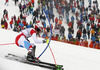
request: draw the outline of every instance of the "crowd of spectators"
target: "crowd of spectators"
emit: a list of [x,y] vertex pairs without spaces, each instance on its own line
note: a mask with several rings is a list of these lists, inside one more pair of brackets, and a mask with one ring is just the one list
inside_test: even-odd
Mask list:
[[[80,45],[81,46],[93,48],[100,49],[100,15],[99,11],[98,2],[97,0],[92,1],[92,0],[87,0],[88,6],[85,5],[85,1],[83,0],[69,0],[69,2],[66,0],[38,0],[38,9],[37,7],[34,11],[34,0],[21,0],[21,1],[18,5],[20,14],[17,18],[15,15],[11,17],[11,19],[9,23],[11,28],[14,29],[12,30],[17,32],[21,31],[23,29],[33,27],[33,25],[34,25],[41,22],[42,26],[43,26],[42,31],[42,35],[40,35],[44,38],[49,38],[50,36],[50,25],[49,27],[46,23],[46,17],[48,17],[50,21],[53,32],[52,33],[52,40],[60,41],[76,45]],[[8,25],[9,24],[5,21],[9,20],[8,16],[8,12],[5,8],[4,12],[3,17],[1,20],[1,27],[7,29]],[[28,22],[30,23],[26,22],[27,15],[28,16],[30,16],[28,15],[32,15],[32,21]],[[65,31],[68,31],[68,35],[66,37],[65,35]],[[60,15],[56,16],[55,14],[55,11],[54,11],[55,9],[57,14],[58,13]],[[68,30],[67,30],[64,28],[68,26]],[[75,25],[77,25],[76,29],[75,30]],[[66,26],[63,26],[63,24],[66,24]],[[65,18],[66,22],[62,22],[64,21]],[[45,12],[45,13],[43,12],[44,10]],[[12,26],[13,24],[14,26],[14,27]],[[46,12],[46,16],[45,14]]]

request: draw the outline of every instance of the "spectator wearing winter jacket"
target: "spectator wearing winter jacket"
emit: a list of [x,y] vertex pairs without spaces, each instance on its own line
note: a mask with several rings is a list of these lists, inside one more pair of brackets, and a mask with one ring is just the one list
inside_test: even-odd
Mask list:
[[73,5],[72,9],[72,13],[75,13],[76,9]]
[[73,36],[72,36],[71,32],[69,32],[68,36],[69,42],[71,40]]
[[54,24],[54,18],[55,16],[52,12],[52,16],[51,17]]
[[60,19],[58,20],[60,27],[62,24],[62,20]]
[[31,26],[32,28],[31,23],[30,24],[26,23],[26,28],[31,28]]
[[70,22],[69,21],[68,26],[72,28],[73,24],[74,23]]
[[3,15],[4,19],[8,18],[6,19],[9,20],[8,15],[8,11],[5,9],[4,8]]
[[87,35],[85,34],[84,33],[83,37],[86,41],[87,39]]
[[31,2],[34,8],[34,0],[31,0]]
[[[16,16],[15,15],[13,17],[15,23],[16,20]],[[19,17],[18,18],[19,20]]]
[[4,24],[4,28],[7,29],[8,28],[8,24],[6,20],[5,20]]
[[46,22],[42,22],[44,33],[46,30]]
[[65,33],[65,29],[64,26],[61,26],[60,29],[60,33],[63,38],[64,38]]
[[83,34],[86,34],[86,29],[84,27],[83,32]]
[[86,27],[88,38],[89,40],[90,38],[90,24],[88,22]]
[[78,29],[76,37],[78,40],[79,41],[80,41],[81,35],[81,31],[79,30]]
[[36,18],[38,19],[38,9],[36,9],[33,13],[32,15]]
[[86,39],[82,42],[84,42],[84,47],[88,47],[88,41]]
[[76,20],[78,20],[79,12],[78,14],[78,10],[75,14],[76,18]]
[[93,28],[92,27],[91,34],[92,36],[95,32]]
[[11,19],[10,24],[11,30],[12,28],[13,21]]
[[1,20],[1,27],[4,28],[4,21],[2,17]]
[[66,19],[67,25],[69,22],[69,16],[70,15],[66,14]]
[[99,23],[97,25],[100,29],[100,23]]
[[26,25],[27,24],[25,20],[23,18],[22,25],[23,23],[25,27]]
[[42,18],[44,21],[45,23],[46,19],[46,16],[44,15],[43,14]]
[[92,14],[90,18],[89,18],[91,22],[91,23],[95,24],[94,23],[95,18]]
[[98,23],[100,23],[100,16],[98,16],[97,19]]
[[96,38],[95,36],[94,33],[91,37],[91,39],[94,43]]
[[50,31],[50,27],[48,25],[46,29],[47,33],[51,32]]
[[71,18],[72,23],[74,24],[74,21],[75,19],[73,15]]
[[78,18],[77,23],[77,28],[79,28],[82,24],[80,20]]
[[56,16],[55,21],[56,25],[58,22],[58,18]]
[[82,38],[80,41],[80,46],[84,46],[84,42]]
[[99,49],[100,49],[99,44],[99,42],[95,42],[95,44],[94,48]]
[[100,27],[98,30],[98,34],[100,35]]
[[22,9],[20,8],[22,8],[22,4],[20,2],[19,5],[18,4],[20,12],[22,13]]
[[17,3],[18,1],[18,0],[14,0],[15,4],[15,7]]
[[17,21],[17,25],[21,22],[20,17],[19,19],[19,15],[17,20],[14,21]]
[[24,24],[20,22],[18,28],[22,30],[24,28]]
[[23,14],[21,12],[20,14],[20,18],[22,21],[23,17]]
[[9,0],[5,0],[5,5],[9,6],[8,5]]
[[87,30],[88,39],[90,39],[90,30]]
[[92,40],[89,45],[90,48],[93,48],[95,46],[93,45],[94,43]]

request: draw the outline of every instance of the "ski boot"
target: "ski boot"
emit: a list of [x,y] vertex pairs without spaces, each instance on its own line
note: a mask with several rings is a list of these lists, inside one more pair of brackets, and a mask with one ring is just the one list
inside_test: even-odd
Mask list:
[[36,46],[35,46],[31,49],[32,50],[28,52],[27,56],[27,60],[33,62],[34,62],[36,58],[35,55],[35,50]]
[[28,52],[27,56],[27,60],[33,62],[34,60],[34,55],[33,57],[32,52]]

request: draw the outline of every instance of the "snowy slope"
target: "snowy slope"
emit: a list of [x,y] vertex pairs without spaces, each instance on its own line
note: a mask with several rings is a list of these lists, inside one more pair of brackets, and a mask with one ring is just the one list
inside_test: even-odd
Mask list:
[[[100,69],[99,64],[100,66],[100,50],[93,49],[89,48],[82,47],[68,44],[54,41],[51,41],[50,45],[54,53],[57,63],[58,64],[63,64],[64,66],[64,70],[98,70]],[[4,56],[8,53],[12,53],[17,55],[22,56],[24,57],[27,53],[27,50],[23,48],[18,47],[14,44],[12,45],[0,45],[0,70],[34,70],[32,69],[37,70],[49,70],[47,69],[46,69],[30,65],[21,63],[19,62],[14,61],[6,59]],[[5,29],[0,29],[0,44],[13,43],[14,43],[14,40],[17,34],[17,33],[11,31],[3,30]],[[44,54],[40,57],[40,60],[48,62],[54,63],[51,53],[49,49],[49,47]],[[38,57],[38,56],[43,50],[46,46],[46,44],[36,44],[37,46],[36,53],[36,57]],[[34,42],[31,39],[30,37],[31,42]]]
[[[50,45],[54,53],[57,63],[58,64],[63,64],[64,66],[64,70],[100,70],[100,66],[99,68],[100,62],[100,50],[99,50],[88,48],[83,47],[79,46],[72,45],[65,43],[63,43],[55,41],[51,41]],[[27,55],[27,50],[23,48],[18,47],[14,44],[10,45],[0,45],[0,70],[49,70],[47,69],[46,69],[30,65],[21,63],[19,62],[9,60],[4,57],[7,53],[11,53],[21,56],[23,56]],[[9,16],[8,14],[9,18],[9,19],[15,14],[17,17],[19,14],[19,10],[17,6],[14,6],[14,2],[11,0],[9,0],[9,6],[5,6],[5,4],[4,6],[5,0],[0,0],[0,21],[3,13],[3,11],[5,8],[8,10]],[[18,33],[12,31],[8,31],[3,29],[0,29],[0,44],[13,43],[14,43],[15,39],[15,37],[16,37]],[[49,47],[44,54],[40,57],[40,60],[48,62],[54,63],[54,61],[50,52]],[[46,46],[46,44],[36,44],[37,46],[36,52],[36,56],[37,58],[42,51],[43,51]],[[28,18],[28,22],[31,18],[31,14]],[[30,37],[31,42],[34,43],[32,39]],[[37,6],[37,4],[35,3],[36,5],[34,6]],[[9,20],[8,21],[9,23]]]

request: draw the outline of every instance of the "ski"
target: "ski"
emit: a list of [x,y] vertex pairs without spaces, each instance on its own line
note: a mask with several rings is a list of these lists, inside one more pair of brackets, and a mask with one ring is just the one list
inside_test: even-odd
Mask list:
[[23,57],[19,56],[9,53],[5,56],[5,57],[11,60],[20,61],[18,62],[27,63],[28,64],[37,66],[50,69],[55,70],[65,70],[61,67],[63,67],[63,65],[56,65],[54,64],[41,61],[40,60],[36,62],[31,62],[26,60],[26,57]]
[[56,66],[58,68],[62,68],[64,66],[62,65],[57,65],[50,63],[39,61],[39,63],[46,64],[52,66]]

